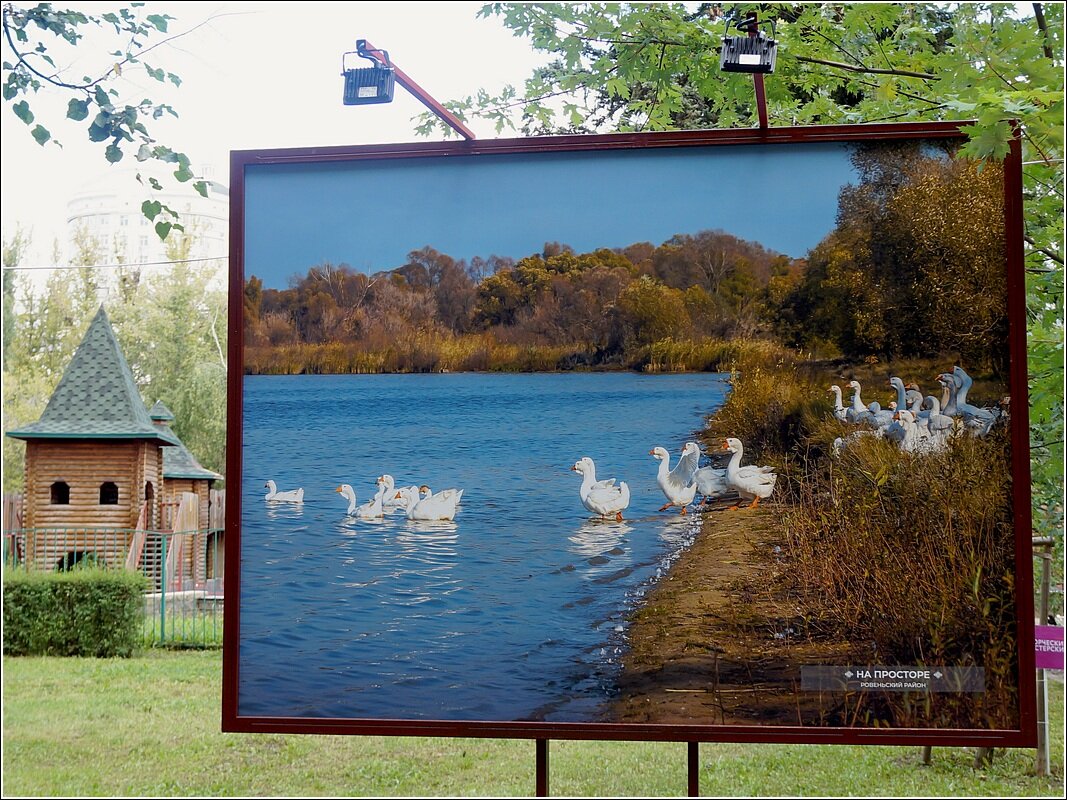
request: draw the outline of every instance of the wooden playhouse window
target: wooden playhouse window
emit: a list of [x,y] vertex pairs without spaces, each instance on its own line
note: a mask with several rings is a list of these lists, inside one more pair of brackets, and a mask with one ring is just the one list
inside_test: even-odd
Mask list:
[[53,505],[66,505],[70,503],[70,487],[65,481],[57,481],[51,484],[50,491],[50,503]]
[[108,481],[101,484],[100,488],[99,501],[100,505],[118,505],[118,488],[116,483]]

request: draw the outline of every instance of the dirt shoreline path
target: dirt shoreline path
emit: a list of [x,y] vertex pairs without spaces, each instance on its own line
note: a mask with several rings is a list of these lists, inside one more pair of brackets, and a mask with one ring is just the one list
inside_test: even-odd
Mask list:
[[765,505],[758,508],[729,511],[720,506],[705,513],[702,528],[692,546],[683,553],[630,619],[629,643],[618,685],[619,695],[608,711],[613,722],[681,724],[841,724],[825,697],[800,690],[800,667],[805,664],[849,663],[856,654],[849,644],[819,639],[801,617],[798,604],[790,599],[775,577],[786,566],[782,559],[782,535],[775,507]]

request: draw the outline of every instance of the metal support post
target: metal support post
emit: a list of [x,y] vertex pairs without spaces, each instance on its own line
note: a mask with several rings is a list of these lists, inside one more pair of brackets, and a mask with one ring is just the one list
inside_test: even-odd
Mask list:
[[549,764],[548,739],[536,739],[536,797],[547,797],[549,789],[549,775],[548,777]]
[[699,778],[699,742],[688,742],[687,748],[688,752],[688,797],[700,797]]
[[[1048,687],[1045,669],[1037,669],[1037,731],[1038,737],[1036,771],[1037,775],[1046,776],[1050,774],[1050,752],[1048,714]],[[1051,545],[1045,545],[1040,555],[1041,563],[1041,579],[1038,609],[1038,618],[1041,625],[1047,624],[1049,613],[1049,603],[1051,560]]]

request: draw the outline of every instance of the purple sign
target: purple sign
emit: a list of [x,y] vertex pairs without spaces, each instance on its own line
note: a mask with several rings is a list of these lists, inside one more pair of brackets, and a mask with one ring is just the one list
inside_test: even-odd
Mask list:
[[1039,669],[1064,669],[1064,627],[1036,625],[1035,630],[1035,666]]

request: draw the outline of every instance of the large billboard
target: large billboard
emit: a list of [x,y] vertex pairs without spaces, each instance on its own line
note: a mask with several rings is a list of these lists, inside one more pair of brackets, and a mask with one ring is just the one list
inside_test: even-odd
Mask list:
[[232,157],[230,354],[224,716],[225,730],[569,738],[1033,745],[1033,626],[1019,150],[1000,163],[961,156],[962,124],[913,124],[565,137],[233,153]]

